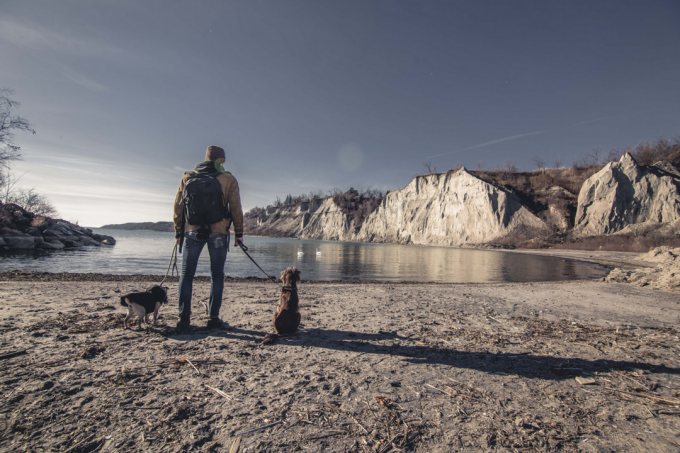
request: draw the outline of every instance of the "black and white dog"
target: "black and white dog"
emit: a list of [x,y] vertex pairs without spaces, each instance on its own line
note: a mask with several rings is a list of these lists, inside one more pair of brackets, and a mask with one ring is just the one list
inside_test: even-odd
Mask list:
[[142,319],[148,327],[149,321],[148,316],[153,312],[153,325],[156,325],[157,318],[159,309],[161,305],[168,302],[167,297],[166,289],[161,286],[155,286],[145,292],[132,293],[121,296],[120,300],[122,306],[128,309],[127,316],[124,321],[124,328],[128,329],[128,322],[132,319],[135,314],[138,318],[138,328],[141,329]]

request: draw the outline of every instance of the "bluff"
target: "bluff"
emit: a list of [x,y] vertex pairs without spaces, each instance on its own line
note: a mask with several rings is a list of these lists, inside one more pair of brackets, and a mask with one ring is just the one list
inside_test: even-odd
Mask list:
[[0,250],[20,249],[36,249],[55,250],[87,246],[115,245],[116,241],[113,237],[94,233],[90,228],[84,228],[67,221],[36,215],[14,204],[0,204]]
[[457,171],[416,177],[406,187],[388,194],[374,212],[369,215],[356,237],[358,241],[458,246],[494,242],[509,236],[528,239],[547,234],[551,230],[544,222],[528,210],[515,195],[480,179],[463,168]]
[[295,206],[273,207],[268,208],[259,214],[254,228],[248,228],[247,234],[258,234],[276,237],[298,237],[307,239],[348,241],[355,240],[354,230],[352,223],[347,214],[342,212],[331,197],[301,203]]
[[680,220],[680,179],[675,168],[670,164],[639,165],[628,152],[617,162],[611,162],[584,182],[579,194],[577,211],[575,219],[574,233],[583,236],[609,234],[620,232],[629,226],[638,224],[669,225]]
[[488,243],[510,236],[528,239],[548,234],[551,230],[543,221],[529,211],[516,196],[477,177],[464,169],[440,174],[418,176],[406,187],[389,193],[372,213],[368,215],[361,225],[357,225],[356,217],[351,217],[338,206],[332,198],[319,199],[294,206],[280,207],[269,207],[258,215],[256,224],[248,229],[248,233],[282,237],[298,237],[308,239],[440,245],[451,245],[455,246]]

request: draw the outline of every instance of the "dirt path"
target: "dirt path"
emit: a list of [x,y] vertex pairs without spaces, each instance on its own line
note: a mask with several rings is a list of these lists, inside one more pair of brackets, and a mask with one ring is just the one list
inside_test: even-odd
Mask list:
[[[680,322],[680,296],[625,285],[590,282],[477,285],[410,284],[301,284],[303,330],[270,346],[258,345],[270,325],[279,287],[264,282],[230,282],[221,316],[233,327],[224,331],[196,328],[184,335],[174,335],[175,303],[163,309],[159,327],[140,332],[121,329],[124,312],[117,299],[119,294],[146,288],[147,283],[136,281],[83,281],[75,277],[68,281],[0,281],[0,355],[25,350],[27,354],[1,359],[0,450],[41,452],[186,451],[227,451],[240,438],[239,451],[341,451],[364,452],[413,451],[678,451],[680,447],[680,342],[676,328]],[[207,322],[200,304],[195,303],[193,325],[202,326]],[[207,298],[209,283],[195,284],[195,299]],[[169,297],[175,301],[176,283],[172,283]],[[575,377],[595,381],[582,386]],[[271,424],[268,428],[244,434],[240,433]]]

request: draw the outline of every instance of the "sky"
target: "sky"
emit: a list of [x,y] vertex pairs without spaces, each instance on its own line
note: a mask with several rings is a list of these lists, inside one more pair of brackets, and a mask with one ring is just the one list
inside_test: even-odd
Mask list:
[[126,222],[171,220],[173,200],[182,174],[203,160],[207,145],[223,146],[228,154],[225,166],[238,179],[244,209],[268,205],[278,196],[360,186],[394,190],[406,185],[428,160],[441,172],[462,164],[471,169],[500,167],[509,159],[521,169],[533,170],[533,155],[568,165],[596,148],[607,151],[662,137],[680,137],[680,1],[472,1],[272,0],[224,1],[3,0],[0,4],[0,87],[14,90],[12,98],[22,104],[16,112],[32,122],[36,135],[17,134],[15,141],[22,146],[23,160],[13,166],[23,185],[47,195],[65,219],[89,226]]

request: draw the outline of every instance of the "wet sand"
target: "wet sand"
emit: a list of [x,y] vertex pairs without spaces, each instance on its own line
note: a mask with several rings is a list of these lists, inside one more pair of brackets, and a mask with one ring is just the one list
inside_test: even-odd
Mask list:
[[1,359],[0,451],[112,452],[117,451],[341,451],[364,452],[413,451],[678,451],[680,447],[680,342],[676,328],[680,323],[680,296],[628,285],[588,281],[523,284],[426,284],[300,283],[302,330],[267,347],[259,344],[266,332],[271,332],[271,316],[279,296],[279,285],[261,281],[228,281],[221,316],[232,326],[226,330],[205,330],[207,318],[199,300],[207,298],[210,283],[200,280],[195,285],[193,328],[188,334],[175,335],[177,283],[170,283],[171,305],[162,309],[158,327],[142,331],[122,329],[125,309],[119,305],[118,295],[147,288],[155,279],[147,277],[10,274],[0,274],[0,355],[16,352],[25,354]]

